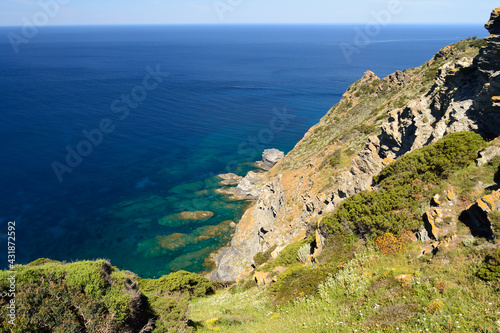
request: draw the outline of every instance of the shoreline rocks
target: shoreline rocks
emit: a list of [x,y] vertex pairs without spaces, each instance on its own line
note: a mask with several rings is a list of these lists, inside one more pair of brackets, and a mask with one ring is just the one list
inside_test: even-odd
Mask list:
[[[265,172],[259,171],[249,171],[244,178],[233,173],[219,174],[217,177],[223,180],[219,183],[222,185],[227,186],[237,185],[234,187],[225,187],[215,190],[216,193],[228,196],[231,201],[255,200],[259,198],[261,191],[258,186],[262,182]],[[262,155],[262,160],[255,163],[256,166],[263,170],[270,170],[281,159],[285,156],[284,152],[277,149],[265,149]]]
[[260,192],[257,188],[257,186],[262,180],[265,173],[259,172],[250,171],[246,176],[241,178],[236,187],[221,188],[216,190],[215,192],[220,194],[229,196],[229,199],[233,201],[254,200],[258,198]]

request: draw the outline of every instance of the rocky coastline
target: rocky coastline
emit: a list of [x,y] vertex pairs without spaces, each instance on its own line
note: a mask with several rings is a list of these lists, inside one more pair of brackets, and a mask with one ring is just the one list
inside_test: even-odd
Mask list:
[[[346,198],[370,188],[374,177],[387,165],[402,155],[436,141],[448,134],[463,131],[474,131],[485,137],[494,138],[500,134],[500,9],[492,12],[490,21],[485,26],[491,35],[481,41],[473,39],[445,47],[430,60],[418,68],[396,72],[382,79],[369,71],[346,91],[340,102],[325,115],[317,125],[313,126],[295,148],[264,173],[252,173],[240,180],[235,188],[221,191],[236,200],[253,200],[253,204],[245,213],[238,224],[230,245],[211,254],[211,258],[216,264],[216,269],[207,275],[212,280],[237,281],[247,276],[255,265],[253,258],[256,254],[273,248],[272,257],[276,257],[287,244],[302,239],[312,232],[325,213],[331,212]],[[261,164],[265,170],[269,166],[264,159]]]

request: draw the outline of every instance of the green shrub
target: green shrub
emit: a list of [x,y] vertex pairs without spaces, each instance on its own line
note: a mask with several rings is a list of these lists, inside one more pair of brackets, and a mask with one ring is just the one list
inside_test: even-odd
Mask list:
[[484,39],[472,39],[469,45],[472,47],[479,48],[485,47],[487,44],[486,40]]
[[447,177],[449,173],[460,169],[468,165],[477,158],[478,151],[484,147],[485,143],[481,136],[472,132],[458,132],[446,136],[437,142],[428,146],[418,149],[386,167],[378,176],[374,177],[374,181],[381,184],[386,179],[390,179],[386,183],[398,185],[405,183],[407,184],[416,179],[419,179],[424,182],[434,182]]
[[53,260],[46,258],[39,258],[34,261],[27,264],[24,266],[31,267],[40,266],[47,263],[52,263],[61,264],[61,262]]
[[303,244],[299,249],[297,253],[297,259],[300,263],[305,264],[307,263],[309,255],[311,254],[311,245],[309,244]]
[[478,271],[478,276],[482,279],[488,281],[500,280],[500,248],[497,248],[496,251],[491,254],[486,256],[485,261]]
[[[141,295],[131,287],[126,289],[123,279],[117,279],[120,275],[118,270],[110,265],[108,261],[85,261],[68,264],[46,259],[41,259],[24,266],[20,265],[15,266],[16,290],[16,324],[12,332],[96,332],[107,326],[109,332],[140,330],[152,316],[148,311],[147,303],[132,308],[132,292],[136,292],[136,297]],[[8,331],[10,326],[6,317],[8,304],[11,300],[7,297],[1,297],[0,302],[0,331]],[[8,271],[0,271],[0,293],[4,294],[9,291],[10,286],[8,278],[12,273]],[[133,276],[129,275],[128,280],[133,286]],[[137,320],[138,316],[143,319]],[[130,320],[133,317],[137,319]]]
[[371,239],[389,232],[399,236],[402,230],[417,230],[422,223],[421,205],[433,196],[432,187],[439,184],[453,172],[470,164],[474,161],[480,149],[485,146],[484,140],[477,134],[470,132],[459,132],[447,136],[435,143],[407,154],[385,168],[374,180],[380,188],[376,191],[365,191],[346,199],[332,215],[324,217],[320,226],[322,232],[328,235],[335,234],[341,234],[347,237],[351,233]]
[[266,251],[264,252],[260,252],[254,255],[253,260],[254,263],[256,267],[257,267],[267,262],[271,257],[271,253],[275,250],[277,246],[275,244],[274,246],[270,248]]
[[158,279],[144,279],[140,281],[140,285],[141,289],[146,295],[154,293],[163,294],[170,294],[174,293],[179,294],[183,294],[187,293],[190,297],[200,297],[212,294],[214,291],[211,281],[197,274],[181,270],[161,277]]
[[340,149],[337,149],[329,158],[329,165],[333,168],[337,167],[341,162],[342,153]]
[[318,287],[328,276],[337,270],[331,265],[325,264],[320,266],[310,267],[303,266],[300,264],[294,264],[279,276],[278,281],[270,286],[270,292],[274,295],[273,304],[283,304],[303,297],[317,294]]
[[162,296],[156,297],[149,298],[155,312],[159,316],[155,323],[155,328],[152,333],[173,332],[171,333],[180,332],[185,332],[186,330],[187,315],[189,306],[189,301],[183,298],[176,298],[168,296]]
[[491,228],[495,236],[495,238],[499,239],[500,237],[500,211],[493,211],[489,213],[488,214],[488,219],[490,220],[491,224]]
[[299,262],[297,256],[299,250],[302,246],[306,244],[310,244],[314,241],[314,237],[309,237],[303,240],[290,244],[283,249],[275,260],[268,263],[261,269],[265,271],[270,271],[274,268],[280,266],[288,267]]

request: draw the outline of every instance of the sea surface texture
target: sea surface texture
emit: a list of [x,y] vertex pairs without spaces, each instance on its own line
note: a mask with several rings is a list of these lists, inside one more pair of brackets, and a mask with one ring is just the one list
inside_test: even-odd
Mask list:
[[[45,27],[15,51],[7,37],[11,32],[22,36],[21,27],[0,28],[0,247],[6,248],[7,222],[16,221],[16,263],[27,263],[41,257],[70,261],[101,258],[109,259],[113,265],[133,271],[142,277],[157,277],[178,269],[199,272],[210,268],[204,262],[210,253],[228,242],[234,226],[229,221],[238,221],[247,203],[234,202],[214,193],[220,180],[214,175],[232,171],[244,176],[266,148],[277,148],[286,152],[339,100],[347,87],[371,69],[381,78],[396,70],[418,66],[429,59],[443,46],[474,35],[484,36],[482,26],[383,26],[377,35],[366,39],[359,36],[364,26],[307,25],[263,26],[132,26],[110,27]],[[178,212],[209,211],[215,214],[186,218]],[[8,266],[6,255],[0,267]]]

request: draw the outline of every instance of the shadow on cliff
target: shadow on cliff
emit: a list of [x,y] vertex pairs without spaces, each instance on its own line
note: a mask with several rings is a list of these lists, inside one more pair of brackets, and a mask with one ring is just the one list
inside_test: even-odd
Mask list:
[[[489,240],[494,238],[493,227],[487,212],[476,202],[467,209],[462,212],[459,217],[459,221],[463,223],[470,229],[472,236],[477,237],[485,238]],[[492,191],[500,190],[500,166],[496,172],[495,171],[494,178],[495,184],[485,188]]]

